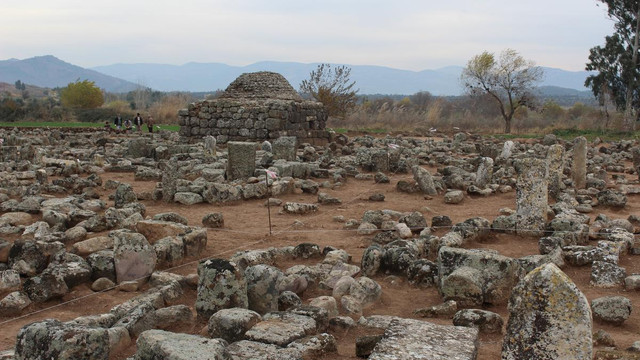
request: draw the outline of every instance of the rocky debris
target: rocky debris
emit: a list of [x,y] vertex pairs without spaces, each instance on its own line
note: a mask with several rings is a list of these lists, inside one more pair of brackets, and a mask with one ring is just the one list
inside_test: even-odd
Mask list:
[[[412,312],[418,316],[430,318],[437,317],[450,317],[454,315],[458,310],[457,303],[453,300],[449,300],[441,304],[434,305],[430,307],[417,309]],[[458,325],[457,323],[453,325]]]
[[294,341],[312,333],[316,330],[316,322],[311,318],[306,316],[288,313],[270,313],[263,316],[263,321],[259,322],[246,332],[245,336],[250,340],[277,345],[283,347],[288,345]]
[[609,296],[605,297],[601,297],[593,300],[591,304],[594,319],[607,323],[610,323],[616,325],[620,325],[630,317],[632,309],[632,303],[628,298],[621,296]]
[[593,354],[591,310],[586,298],[572,281],[555,264],[546,264],[527,274],[514,288],[509,301],[509,317],[502,349],[502,359],[545,358],[553,354],[558,357],[576,359],[581,358],[590,359]]
[[618,265],[603,261],[594,261],[592,265],[590,284],[593,286],[607,288],[615,287],[623,284],[626,277],[626,270]]

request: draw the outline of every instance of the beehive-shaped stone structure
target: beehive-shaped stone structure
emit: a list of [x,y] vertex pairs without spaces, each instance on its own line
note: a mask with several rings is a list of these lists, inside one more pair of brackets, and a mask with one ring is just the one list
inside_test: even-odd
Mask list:
[[178,112],[181,127],[180,132],[182,136],[198,139],[208,135],[215,136],[218,142],[223,143],[230,141],[251,141],[275,139],[281,136],[296,136],[300,142],[306,142],[316,145],[326,144],[329,135],[325,129],[327,114],[322,103],[303,99],[281,74],[270,72],[244,73],[230,84],[223,94],[215,99],[190,104],[188,109],[183,109]]

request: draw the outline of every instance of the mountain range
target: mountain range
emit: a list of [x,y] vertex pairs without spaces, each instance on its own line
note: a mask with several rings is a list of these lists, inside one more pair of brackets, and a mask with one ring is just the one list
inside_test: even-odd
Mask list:
[[[182,65],[176,65],[145,63],[131,64],[115,64],[95,67],[87,69],[63,61],[51,55],[46,55],[22,60],[12,59],[0,61],[0,81],[11,83],[19,80],[27,84],[50,88],[61,87],[79,79],[94,81],[97,86],[110,92],[126,92],[142,86],[161,91],[174,91],[207,92],[225,88],[242,73],[260,71],[271,71],[281,73],[296,89],[302,80],[307,79],[311,71],[315,70],[319,63],[304,63],[264,61],[245,66],[235,66],[219,63],[199,63],[193,62]],[[462,91],[459,79],[463,66],[451,66],[433,70],[411,71],[379,66],[361,65],[347,65],[351,70],[351,79],[355,81],[360,94],[413,94],[420,91],[428,91],[434,95],[459,95]],[[543,67],[545,75],[540,87],[564,88],[563,92],[575,95],[585,93],[584,80],[590,74],[585,71],[568,71],[560,69]]]

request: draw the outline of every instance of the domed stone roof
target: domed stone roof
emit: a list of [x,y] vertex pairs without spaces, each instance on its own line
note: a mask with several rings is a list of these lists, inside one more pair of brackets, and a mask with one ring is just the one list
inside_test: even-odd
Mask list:
[[245,73],[241,75],[229,85],[223,94],[218,98],[249,99],[272,99],[287,100],[302,101],[302,98],[283,76],[277,73],[264,71],[264,72]]

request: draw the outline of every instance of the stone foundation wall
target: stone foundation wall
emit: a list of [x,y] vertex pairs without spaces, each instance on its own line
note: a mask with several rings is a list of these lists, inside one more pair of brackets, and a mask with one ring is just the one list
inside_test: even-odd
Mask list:
[[327,117],[326,111],[321,103],[313,101],[303,101],[271,99],[257,100],[221,98],[190,104],[188,108],[179,111],[180,135],[198,140],[207,135],[215,136],[218,143],[225,143],[229,141],[252,141],[276,139],[282,136],[296,136],[300,142],[306,142],[315,145],[323,145],[328,142],[329,134],[325,129]]

